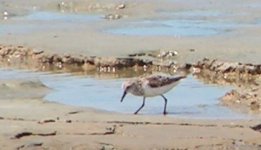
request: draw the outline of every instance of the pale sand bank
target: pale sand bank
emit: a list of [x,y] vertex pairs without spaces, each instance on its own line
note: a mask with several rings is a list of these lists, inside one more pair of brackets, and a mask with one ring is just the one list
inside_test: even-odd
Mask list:
[[[261,144],[259,139],[261,138],[260,132],[252,130],[249,126],[254,126],[261,122],[257,120],[242,121],[234,120],[197,120],[177,119],[166,116],[152,116],[140,115],[136,116],[132,115],[123,115],[98,111],[90,109],[73,107],[52,103],[45,102],[37,99],[25,100],[19,100],[10,102],[1,100],[1,109],[0,114],[1,118],[0,143],[1,147],[7,149],[14,149],[22,146],[24,149],[32,149],[36,148],[43,149],[101,149],[104,147],[107,149],[194,149],[234,149],[238,148],[247,149],[259,149]],[[13,139],[17,134],[27,132],[34,135],[22,136],[17,139]]]

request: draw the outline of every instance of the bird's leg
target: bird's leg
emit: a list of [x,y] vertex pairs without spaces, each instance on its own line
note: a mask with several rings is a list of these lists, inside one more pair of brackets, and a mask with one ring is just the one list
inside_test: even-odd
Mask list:
[[145,103],[145,97],[143,97],[143,102],[139,109],[133,114],[136,114],[144,107]]
[[165,102],[163,114],[166,115],[167,113],[166,109],[167,105],[167,98],[163,95],[161,95]]

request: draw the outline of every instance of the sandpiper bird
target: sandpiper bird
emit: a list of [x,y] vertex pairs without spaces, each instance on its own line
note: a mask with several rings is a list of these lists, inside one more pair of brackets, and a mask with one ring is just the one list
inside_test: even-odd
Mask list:
[[133,113],[136,114],[144,107],[146,97],[148,97],[161,96],[164,100],[165,102],[163,114],[166,115],[167,113],[166,109],[167,105],[167,99],[163,94],[167,92],[177,85],[180,80],[186,77],[185,76],[171,77],[170,77],[158,75],[154,75],[150,76],[141,78],[134,79],[127,81],[125,81],[122,85],[124,92],[121,98],[121,103],[128,92],[136,96],[143,96],[143,102],[139,109],[135,112]]

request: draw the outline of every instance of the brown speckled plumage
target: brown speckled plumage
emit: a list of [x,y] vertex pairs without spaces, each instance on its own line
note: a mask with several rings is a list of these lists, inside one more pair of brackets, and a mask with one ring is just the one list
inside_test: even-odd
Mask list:
[[157,75],[159,76],[154,76],[146,78],[149,82],[148,83],[149,86],[153,88],[161,87],[172,83],[175,82],[176,82],[184,78],[185,78],[185,76],[175,77],[177,78],[164,77]]
[[161,96],[164,100],[165,102],[163,114],[167,114],[166,108],[167,106],[167,99],[163,94],[167,92],[177,85],[180,80],[186,77],[185,76],[171,77],[170,77],[158,75],[153,75],[147,77],[139,78],[127,81],[124,82],[123,85],[124,92],[122,96],[121,101],[122,102],[127,93],[131,93],[134,95],[139,96],[143,96],[143,102],[139,109],[133,114],[137,114],[144,106],[146,97]]

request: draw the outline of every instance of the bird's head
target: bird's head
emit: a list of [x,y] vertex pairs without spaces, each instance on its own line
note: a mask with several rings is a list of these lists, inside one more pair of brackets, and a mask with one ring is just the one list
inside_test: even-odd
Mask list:
[[134,84],[134,82],[132,81],[125,81],[122,85],[123,90],[124,90],[123,94],[121,98],[121,102],[122,102],[126,95],[132,88]]

